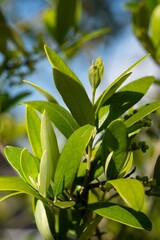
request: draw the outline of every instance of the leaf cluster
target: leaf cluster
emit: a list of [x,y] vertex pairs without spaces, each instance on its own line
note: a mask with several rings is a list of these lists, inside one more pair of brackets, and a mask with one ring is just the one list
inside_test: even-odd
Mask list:
[[[149,188],[146,193],[152,195],[159,189],[159,175],[155,166],[154,177],[156,184],[145,185],[142,179],[130,177],[133,172],[134,157],[133,138],[148,124],[142,124],[142,120],[145,122],[146,117],[160,107],[160,101],[156,101],[136,107],[136,112],[134,109],[147,92],[154,81],[154,77],[150,76],[141,78],[125,85],[121,86],[128,78],[131,74],[131,70],[139,63],[146,58],[146,56],[139,60],[123,73],[110,85],[103,92],[95,102],[94,96],[91,101],[82,83],[76,75],[58,55],[53,51],[49,47],[45,46],[45,51],[53,70],[54,81],[57,89],[68,109],[68,110],[61,106],[53,96],[37,85],[27,81],[24,81],[35,88],[47,98],[47,101],[37,101],[25,102],[26,108],[26,112],[27,132],[32,151],[11,146],[5,147],[5,154],[7,159],[19,176],[13,177],[0,177],[0,191],[11,191],[11,193],[5,195],[1,200],[17,194],[24,193],[32,195],[34,199],[34,214],[37,226],[44,239],[70,239],[71,234],[77,239],[89,239],[92,235],[98,224],[102,218],[106,218],[139,229],[151,230],[152,226],[151,222],[143,211],[143,207],[145,192],[145,187]],[[60,150],[57,130],[65,137],[66,141],[63,148]],[[98,87],[91,81],[91,87]],[[145,144],[137,145],[142,148]],[[111,200],[116,197],[116,201]]]

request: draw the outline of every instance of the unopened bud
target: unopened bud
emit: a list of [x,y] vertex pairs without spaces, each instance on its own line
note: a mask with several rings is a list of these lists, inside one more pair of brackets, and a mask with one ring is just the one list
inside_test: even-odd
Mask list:
[[104,67],[104,63],[102,62],[102,58],[100,57],[98,57],[95,62],[95,64],[93,60],[91,67],[89,68],[89,72],[88,74],[90,83],[93,89],[96,89],[99,85],[102,79],[103,75]]

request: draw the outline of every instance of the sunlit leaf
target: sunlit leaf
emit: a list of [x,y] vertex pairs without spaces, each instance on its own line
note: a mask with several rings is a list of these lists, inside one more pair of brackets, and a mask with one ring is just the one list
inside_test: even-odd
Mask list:
[[36,189],[37,189],[37,181],[39,169],[39,159],[35,158],[32,154],[31,155],[27,149],[23,149],[22,154],[21,152],[21,157],[20,162],[22,171],[25,178],[28,183]]
[[28,138],[33,152],[36,157],[40,159],[42,155],[42,150],[40,138],[40,129],[41,121],[35,110],[31,107],[30,106],[26,106],[26,112],[27,130]]
[[91,138],[94,132],[94,127],[90,125],[85,125],[74,132],[68,140],[65,145],[63,149],[58,162],[56,171],[55,175],[54,188],[53,186],[54,195],[57,196],[63,191],[74,178],[80,164],[80,162],[83,156],[85,149]]
[[39,194],[35,191],[25,182],[20,178],[18,177],[14,177],[6,176],[4,177],[0,177],[0,191],[15,191],[28,194],[33,196],[37,198],[37,199],[40,198]]
[[[48,178],[52,177],[54,179],[55,172],[59,156],[59,152],[57,140],[55,133],[50,121],[46,112],[47,111],[45,111],[42,116],[41,127],[41,139],[43,154],[45,150],[47,153],[47,154],[44,158],[44,159],[46,158],[47,159],[43,161],[45,162],[43,166],[43,168],[46,163],[46,174],[48,170]],[[47,180],[47,182],[49,181],[50,183],[50,180]],[[43,169],[42,170],[43,172]]]
[[145,229],[150,231],[152,229],[152,225],[150,221],[147,216],[143,213],[142,212],[138,212],[130,208],[121,206],[114,203],[104,202],[97,202],[99,203],[94,203],[89,205],[88,207],[93,211],[99,215],[103,217],[129,226],[134,228],[141,229]]
[[49,118],[61,133],[67,138],[80,126],[77,123],[68,111],[62,107],[56,104],[50,102],[38,101],[34,101],[32,102],[28,102],[24,103],[32,107],[38,111],[39,111],[42,115],[45,110]]
[[125,125],[129,128],[130,127],[134,124],[136,123],[143,118],[159,108],[160,106],[160,102],[159,100],[154,102],[153,102],[145,105],[138,108],[136,113],[131,116],[130,118],[125,121]]
[[22,81],[28,84],[34,88],[42,94],[47,100],[51,102],[56,103],[58,104],[57,100],[49,93],[43,88],[29,81],[25,80]]
[[5,153],[5,155],[7,159],[10,164],[22,178],[24,178],[22,170],[21,171],[20,157],[23,150],[23,149],[17,147],[7,146],[6,146],[4,151]]
[[[42,201],[38,200],[36,204],[34,215],[35,215],[35,219],[37,227],[43,238],[43,239],[48,240],[54,240],[54,233],[52,229],[54,225],[55,220],[54,219],[54,214],[49,212],[51,210],[46,206],[44,205]],[[52,226],[51,224],[52,221]]]
[[142,209],[144,202],[144,188],[141,182],[135,179],[114,179],[116,180],[111,180],[106,183],[109,184],[107,183],[111,184],[113,186],[122,198],[130,207],[137,211],[139,211]]

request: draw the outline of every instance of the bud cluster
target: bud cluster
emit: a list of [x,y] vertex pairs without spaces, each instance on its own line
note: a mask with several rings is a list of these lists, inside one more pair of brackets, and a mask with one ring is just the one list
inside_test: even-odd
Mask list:
[[89,67],[89,71],[88,74],[90,83],[93,89],[95,90],[99,85],[102,80],[104,69],[104,64],[101,57],[98,57],[94,63],[94,59],[92,62],[92,64],[90,68]]

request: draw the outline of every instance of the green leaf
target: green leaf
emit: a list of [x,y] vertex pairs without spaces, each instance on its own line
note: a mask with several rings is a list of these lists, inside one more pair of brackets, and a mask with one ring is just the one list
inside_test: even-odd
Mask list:
[[159,183],[160,177],[160,157],[159,155],[156,161],[155,167],[154,168],[153,179],[156,179]]
[[89,41],[100,37],[109,32],[110,29],[108,27],[104,27],[106,28],[103,28],[96,30],[93,31],[88,33],[85,33],[77,39],[71,44],[68,46],[67,44],[62,47],[62,49],[66,56],[70,58],[71,57],[82,47],[82,45]]
[[67,1],[59,0],[57,4],[56,13],[57,11],[56,18],[56,39],[60,45],[64,42],[65,42],[68,31],[72,29],[72,31],[75,30],[78,23],[77,20],[80,20],[75,16],[77,16],[77,12],[79,12],[81,8],[80,1],[70,0]]
[[99,215],[103,217],[126,225],[132,227],[139,229],[151,230],[152,229],[152,225],[150,221],[147,216],[143,213],[142,212],[138,212],[130,208],[118,205],[114,203],[104,202],[97,202],[99,203],[94,203],[89,205],[88,208],[90,209]]
[[132,166],[133,162],[133,152],[129,152],[127,158],[126,162],[123,169],[122,170],[119,176],[118,177],[118,178],[122,178],[128,174]]
[[29,81],[25,80],[22,81],[28,84],[34,88],[42,94],[47,100],[51,102],[56,103],[58,104],[57,100],[49,93],[44,89],[41,87]]
[[10,164],[22,178],[24,178],[23,171],[22,173],[20,162],[20,157],[23,150],[23,149],[17,147],[7,146],[6,146],[4,151],[5,153],[5,155],[7,159]]
[[[53,180],[54,178],[55,172],[57,164],[57,162],[59,158],[59,152],[57,140],[56,136],[50,121],[46,112],[47,111],[45,111],[42,116],[41,127],[41,141],[43,153],[44,154],[45,149],[47,153],[47,154],[44,158],[44,162],[46,162],[42,165],[46,164],[46,174],[48,171],[48,178],[52,177]],[[50,180],[47,180],[47,182],[49,181],[50,183]],[[43,171],[43,167],[42,170]]]
[[38,200],[36,204],[34,215],[35,215],[35,219],[37,227],[43,238],[43,239],[48,240],[54,240],[54,233],[52,229],[52,226],[54,226],[54,222],[55,222],[54,218],[54,214],[52,212],[50,215],[50,209],[46,206],[44,205],[42,201]]
[[73,207],[76,203],[73,201],[62,201],[64,202],[60,201],[54,201],[53,205],[54,203],[54,207],[55,206],[62,209],[65,209]]
[[85,125],[74,132],[70,137],[66,143],[63,149],[57,165],[57,167],[55,175],[54,188],[53,186],[54,195],[57,196],[63,191],[74,178],[80,164],[80,162],[83,156],[85,149],[91,138],[95,130],[93,126],[89,125]]
[[26,102],[24,103],[32,107],[38,111],[39,111],[42,115],[45,110],[49,118],[61,133],[67,138],[76,130],[79,126],[69,112],[62,107],[56,104],[50,102],[38,101],[35,101],[31,102]]
[[20,178],[18,177],[14,177],[7,176],[3,177],[0,177],[0,191],[15,191],[28,194],[33,196],[37,198],[40,198],[39,194],[35,191],[25,182]]
[[49,156],[46,150],[43,153],[42,158],[40,163],[40,167],[39,178],[38,177],[39,183],[39,193],[45,198],[47,194],[47,191],[51,181],[52,175],[52,168],[53,168],[50,158],[49,160]]
[[151,37],[153,42],[155,46],[158,46],[160,43],[160,4],[156,6],[152,13],[151,18]]
[[20,194],[24,194],[21,192],[15,192],[8,194],[8,193],[2,197],[0,197],[0,202],[1,202],[7,199],[8,198],[9,198],[13,196],[19,195]]
[[101,95],[98,99],[96,103],[96,114],[99,110],[101,106],[102,107],[103,105],[115,92],[122,84],[131,74],[131,72],[130,71],[137,65],[141,62],[147,57],[150,55],[148,54],[146,55],[135,63],[125,71],[110,85]]
[[132,208],[137,211],[139,211],[142,209],[144,202],[144,188],[141,182],[135,179],[114,179],[116,180],[111,180],[107,182],[107,184],[111,184],[116,190],[118,193],[127,204]]
[[102,217],[101,216],[97,216],[86,226],[87,227],[83,229],[83,233],[82,231],[80,235],[77,239],[77,240],[81,240],[88,239],[92,236],[94,231],[97,227],[97,226],[100,222],[102,219]]
[[35,110],[31,107],[27,105],[26,108],[26,112],[27,130],[28,138],[33,152],[36,157],[40,159],[42,155],[42,150],[40,138],[40,129],[41,121]]
[[21,151],[20,161],[21,167],[23,174],[23,175],[28,183],[34,188],[36,189],[38,188],[37,183],[38,174],[39,170],[39,159],[35,158],[32,154],[31,155],[27,149],[23,149],[22,153]]
[[65,103],[71,112],[73,116],[80,125],[90,124],[94,125],[95,122],[94,113],[93,107],[83,86],[79,79],[77,77],[71,70],[56,53],[46,46],[45,45],[45,50],[48,58],[53,68],[53,72],[55,84]]
[[[115,120],[108,126],[105,132],[102,145],[103,159],[103,163],[105,164],[105,168],[106,174],[107,179],[113,179],[118,176],[124,166],[125,163],[127,158],[128,152],[128,138],[126,125],[120,120]],[[113,151],[113,153],[110,159],[107,159],[110,153],[112,153]]]
[[130,127],[134,124],[136,123],[143,118],[159,108],[160,106],[160,102],[159,100],[154,102],[153,102],[145,105],[138,108],[136,113],[131,116],[130,118],[125,121],[125,125],[129,128]]
[[138,102],[140,101],[140,100],[146,93],[153,82],[154,81],[154,77],[150,76],[146,77],[144,77],[130,83],[125,86],[119,90],[119,91],[112,95],[112,97],[108,99],[108,100],[105,104],[110,106],[109,113],[103,125],[103,128],[107,126],[110,122],[119,117],[124,113]]

